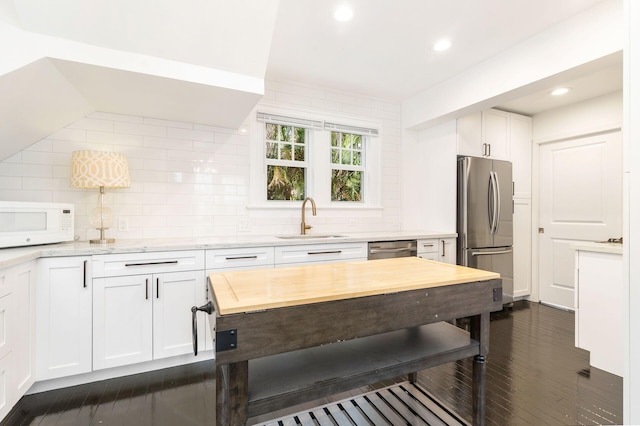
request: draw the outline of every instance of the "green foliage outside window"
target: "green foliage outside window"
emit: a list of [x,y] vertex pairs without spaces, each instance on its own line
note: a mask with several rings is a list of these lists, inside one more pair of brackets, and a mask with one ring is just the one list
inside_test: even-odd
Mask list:
[[362,174],[360,171],[338,170],[332,169],[331,190],[332,193],[331,198],[332,201],[361,201],[361,178]]
[[305,166],[306,152],[306,129],[302,128],[271,123],[266,123],[266,142],[267,176],[267,200],[303,200],[305,196],[305,182],[306,170]]
[[331,132],[331,162],[333,166],[332,170],[331,185],[331,201],[349,201],[358,202],[362,201],[362,179],[364,168],[364,148],[363,139],[361,135],[337,132]]

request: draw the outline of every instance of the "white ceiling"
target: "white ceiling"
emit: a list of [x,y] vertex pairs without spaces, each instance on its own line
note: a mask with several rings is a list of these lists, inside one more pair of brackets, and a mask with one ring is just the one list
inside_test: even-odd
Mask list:
[[[404,100],[477,64],[558,23],[590,8],[603,0],[459,0],[453,1],[431,0],[284,0],[274,1],[252,0],[235,1],[211,0],[156,0],[152,3],[140,0],[56,0],[13,0],[17,20],[24,29],[93,45],[143,54],[243,74],[271,79],[288,79],[333,87],[357,93],[398,101]],[[610,80],[617,70],[595,76],[595,83],[582,77],[582,84],[574,82],[574,95],[580,90],[621,87],[621,77],[616,83]],[[546,107],[539,94],[511,106],[521,112],[532,112]],[[348,22],[338,22],[333,17],[334,8],[345,3],[354,8],[354,18]],[[430,46],[441,37],[451,38],[453,45],[449,51],[437,53]],[[263,24],[275,19],[275,28]],[[538,105],[531,107],[524,105],[525,101]]]
[[[431,0],[345,0],[354,10],[354,19],[345,23],[333,19],[333,10],[342,0],[319,1],[315,0],[281,0],[267,68],[267,77],[274,79],[292,79],[335,87],[359,93],[401,101],[437,84],[505,50],[547,28],[594,6],[600,0],[459,0],[453,1]],[[599,74],[596,84],[576,82],[570,82],[575,86],[574,95],[580,90],[616,86],[621,88],[621,67],[618,82],[600,84],[603,78],[607,81],[615,72]],[[539,111],[543,103],[539,94],[510,106],[522,112]],[[453,44],[449,51],[437,53],[430,46],[441,37],[450,38]],[[536,105],[531,108],[524,103],[530,101]]]

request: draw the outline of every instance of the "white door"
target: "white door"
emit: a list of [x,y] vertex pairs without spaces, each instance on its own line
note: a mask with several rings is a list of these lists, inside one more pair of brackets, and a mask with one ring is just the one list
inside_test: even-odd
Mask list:
[[539,247],[539,294],[541,302],[573,310],[574,298],[574,251],[570,244],[580,241],[599,241],[622,236],[622,161],[620,132],[544,144],[540,146],[539,174],[540,178]]

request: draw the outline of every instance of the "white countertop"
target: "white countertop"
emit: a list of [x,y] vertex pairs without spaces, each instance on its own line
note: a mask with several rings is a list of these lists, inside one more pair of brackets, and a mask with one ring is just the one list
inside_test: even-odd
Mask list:
[[620,243],[596,242],[583,242],[579,243],[572,244],[572,246],[575,250],[614,254],[622,255],[623,251],[623,245]]
[[347,242],[390,241],[408,239],[455,238],[458,234],[434,231],[383,231],[363,233],[335,233],[340,236],[336,238],[324,238],[320,235],[314,237],[312,232],[306,238],[280,238],[274,235],[266,236],[253,235],[249,236],[236,236],[189,238],[138,239],[134,240],[120,239],[113,244],[101,245],[92,245],[87,241],[25,247],[0,249],[0,268],[4,268],[42,257],[80,256],[104,254],[135,253],[180,250],[194,250],[228,248],[314,244],[325,244]]

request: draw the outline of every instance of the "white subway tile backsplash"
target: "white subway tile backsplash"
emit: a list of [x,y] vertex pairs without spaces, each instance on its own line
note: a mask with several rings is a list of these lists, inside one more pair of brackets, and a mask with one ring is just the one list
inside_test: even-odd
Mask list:
[[[117,134],[112,132],[88,130],[86,134],[86,140],[91,143],[98,144],[105,146],[114,146],[113,151],[120,152],[125,152],[138,146],[143,146],[144,136],[140,135],[124,134],[121,133]],[[114,148],[119,145],[119,149]]]
[[66,128],[71,129],[83,129],[89,131],[113,132],[114,125],[112,120],[86,117],[73,123]]
[[151,148],[164,149],[183,150],[190,151],[193,149],[193,145],[192,141],[183,139],[164,137],[145,136],[144,141],[144,146]]
[[0,181],[0,189],[3,190],[13,190],[22,189],[22,179],[24,179],[20,177],[4,176]]
[[49,178],[23,177],[22,182],[23,180],[22,188],[25,190],[50,190],[48,191],[63,190],[69,188],[69,180],[61,178]]
[[202,130],[185,129],[177,128],[168,128],[168,132],[167,136],[171,138],[188,140],[193,141],[207,141],[214,142],[214,132]]
[[54,140],[63,140],[79,142],[86,142],[86,130],[79,128],[76,129],[67,127],[60,130],[48,136],[47,139]]
[[[248,209],[250,165],[250,144],[261,143],[260,137],[240,130],[190,123],[112,113],[94,112],[7,159],[0,163],[0,199],[9,200],[71,202],[76,206],[76,233],[82,240],[98,237],[98,232],[89,225],[88,215],[98,202],[98,190],[71,188],[69,182],[71,152],[77,150],[95,150],[123,152],[128,160],[132,182],[130,189],[106,189],[105,202],[114,212],[114,224],[107,234],[116,238],[217,237],[239,234],[238,225],[241,219],[250,222],[250,234],[297,233],[301,214],[298,209]],[[369,231],[395,229],[399,224],[399,174],[398,167],[401,137],[400,104],[326,88],[287,81],[267,81],[263,103],[293,112],[298,108],[308,113],[318,111],[337,116],[343,115],[380,124],[384,164],[381,170],[383,211],[325,210],[308,219],[317,232]],[[121,232],[116,229],[118,217],[127,217],[130,230]],[[252,113],[241,127],[246,130],[253,129],[255,117]]]
[[148,136],[163,137],[167,136],[167,128],[162,126],[149,125],[145,124],[134,123],[118,122],[116,121],[114,124],[114,132],[119,133],[127,134]]
[[171,127],[182,128],[187,129],[191,129],[195,126],[191,123],[173,121],[144,117],[143,119],[143,123],[146,124],[158,126]]
[[52,177],[53,173],[51,165],[33,164],[7,163],[3,162],[0,165],[0,176],[21,177]]

